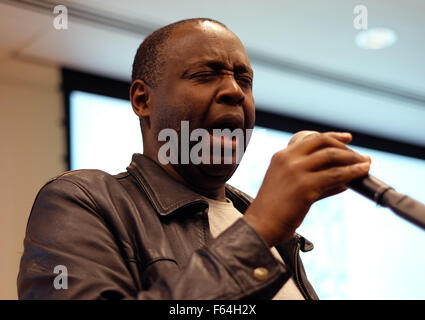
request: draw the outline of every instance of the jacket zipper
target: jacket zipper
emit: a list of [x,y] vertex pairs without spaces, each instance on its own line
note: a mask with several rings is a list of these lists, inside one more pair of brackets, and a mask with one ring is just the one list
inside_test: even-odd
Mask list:
[[295,273],[295,280],[298,287],[301,292],[301,293],[306,300],[312,300],[312,298],[309,294],[307,290],[301,280],[299,272],[299,266],[298,261],[299,257],[299,253],[301,246],[301,240],[302,239],[298,238],[297,245],[295,252],[295,262],[294,260],[295,266],[294,265]]

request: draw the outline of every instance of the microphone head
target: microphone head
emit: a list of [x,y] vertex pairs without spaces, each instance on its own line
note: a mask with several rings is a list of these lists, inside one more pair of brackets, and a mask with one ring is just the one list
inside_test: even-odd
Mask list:
[[316,131],[303,130],[294,134],[293,136],[290,140],[288,144],[288,146],[292,144],[302,140],[306,138],[307,136],[320,134],[320,133]]

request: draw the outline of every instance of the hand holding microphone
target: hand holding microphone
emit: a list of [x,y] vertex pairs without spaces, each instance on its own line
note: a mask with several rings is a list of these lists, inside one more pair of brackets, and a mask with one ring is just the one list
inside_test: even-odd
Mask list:
[[[370,175],[368,175],[350,182],[346,185],[353,190],[361,194],[380,205],[382,204],[381,201],[384,194],[389,190],[394,189],[386,184],[385,183]],[[307,137],[320,134],[319,132],[315,131],[309,131],[305,130],[296,133],[291,139],[288,145],[292,144],[307,138]]]
[[273,157],[257,196],[245,213],[244,218],[251,224],[270,246],[285,242],[290,239],[303,220],[312,204],[318,200],[344,191],[348,182],[367,176],[370,166],[370,157],[361,155],[345,146],[351,141],[351,134],[332,132],[323,133],[313,132],[301,132],[291,140],[288,147],[276,153]]
[[[357,192],[381,206],[390,208],[395,213],[401,217],[424,229],[425,229],[425,206],[421,203],[413,199],[406,195],[398,193],[393,188],[371,175],[366,175],[366,176],[356,179],[348,183],[347,186],[351,189]],[[315,131],[300,131],[293,136],[289,143],[291,144],[306,138],[309,136],[321,134]]]

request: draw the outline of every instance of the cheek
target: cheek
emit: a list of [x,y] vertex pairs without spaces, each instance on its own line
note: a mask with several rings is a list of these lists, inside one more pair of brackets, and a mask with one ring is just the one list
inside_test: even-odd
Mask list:
[[251,129],[254,127],[255,121],[255,104],[253,98],[251,97],[249,101],[250,102],[246,104],[245,111],[245,118],[246,122],[245,126],[247,129]]
[[209,98],[210,97],[203,87],[193,87],[186,88],[182,88],[179,97],[178,101],[175,101],[175,105],[179,111],[178,112],[178,116],[180,120],[188,120],[191,129],[199,128],[202,124],[203,121],[207,116],[211,102]]
[[152,120],[153,124],[152,128],[154,132],[158,133],[163,129],[168,128],[173,129],[179,132],[181,127],[181,121],[189,121],[190,129],[199,127],[200,124],[208,109],[208,105],[197,97],[199,96],[192,92],[185,92],[181,91],[178,95],[172,94],[167,95],[167,99],[162,98],[160,103],[158,103],[156,108],[152,115]]

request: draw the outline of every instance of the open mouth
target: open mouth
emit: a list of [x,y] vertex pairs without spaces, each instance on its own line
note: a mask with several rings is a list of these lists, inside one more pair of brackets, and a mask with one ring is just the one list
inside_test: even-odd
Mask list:
[[237,141],[237,137],[225,134],[211,134],[210,132],[210,140],[211,144],[213,147],[218,146],[223,149],[230,149],[234,150],[236,149]]
[[234,150],[236,147],[239,139],[243,139],[244,137],[243,126],[244,128],[244,122],[242,117],[233,115],[226,115],[219,118],[213,123],[211,127],[208,131],[210,135],[210,141],[213,147],[218,146],[221,148]]

